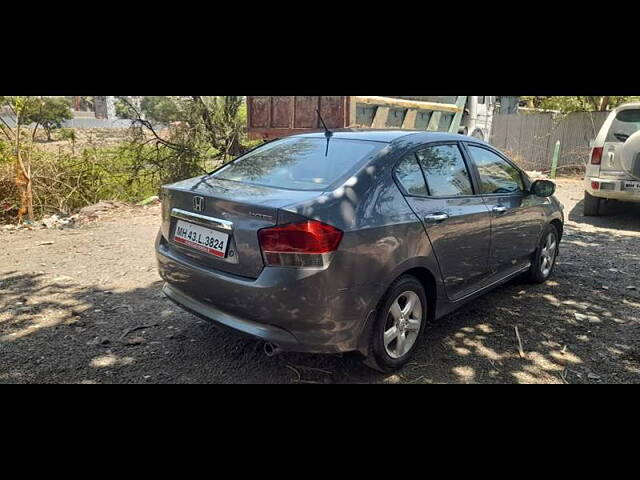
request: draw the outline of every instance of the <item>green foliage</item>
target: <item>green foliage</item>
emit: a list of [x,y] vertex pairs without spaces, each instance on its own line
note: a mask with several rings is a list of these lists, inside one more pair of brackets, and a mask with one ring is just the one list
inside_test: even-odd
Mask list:
[[[238,155],[258,142],[248,142],[246,138],[246,106],[243,97],[144,97],[139,108],[124,96],[117,103],[121,116],[127,116],[134,121],[128,139],[115,147],[77,147],[74,129],[60,128],[69,106],[66,101],[41,97],[0,97],[0,102],[10,105],[21,125],[36,121],[50,129],[58,127],[56,138],[74,143],[70,150],[60,147],[54,151],[43,149],[36,144],[25,142],[21,148],[31,161],[35,215],[40,216],[59,212],[70,213],[84,206],[103,200],[115,200],[136,202],[158,193],[161,185],[203,174]],[[15,172],[13,147],[8,141],[0,144],[0,194],[5,195],[9,218],[15,218],[15,205],[19,204],[14,187]],[[168,125],[168,129],[155,130],[157,124]]]
[[165,175],[170,169],[163,159],[158,158],[155,147],[135,142],[126,142],[115,147],[100,148],[94,147],[84,149],[78,154],[65,151],[55,153],[39,150],[32,155],[34,203],[39,215],[43,215],[60,212],[70,213],[84,206],[96,203],[101,200],[117,200],[127,202],[135,202],[158,193],[160,185],[165,181]]
[[74,142],[76,141],[76,134],[74,129],[70,128],[60,128],[57,132],[58,140]]
[[0,165],[10,163],[13,161],[12,150],[10,144],[0,138]]
[[72,118],[72,113],[69,99],[62,97],[46,97],[24,96],[6,96],[0,98],[0,106],[5,105],[9,106],[17,121],[22,125],[26,125],[33,124],[41,126],[47,133],[48,140],[51,140],[51,131],[56,128],[60,128],[63,122]]
[[65,98],[54,98],[46,97],[41,100],[40,107],[27,115],[27,120],[31,120],[35,123],[40,123],[47,133],[48,140],[51,140],[51,131],[57,128],[61,128],[64,121],[71,120],[73,117],[69,100]]
[[528,104],[534,108],[538,108],[559,111],[563,113],[579,112],[602,111],[609,110],[625,103],[640,101],[640,96],[551,96],[539,97],[522,97]]
[[118,97],[115,102],[115,107],[116,117],[124,119],[129,119],[133,118],[133,115],[129,108],[123,100]]
[[138,114],[153,123],[167,125],[173,122],[189,121],[189,107],[190,97],[168,96],[146,96],[141,99],[139,111],[136,110],[129,97],[118,97],[115,104],[116,108],[116,114],[119,118],[134,119],[138,118]]
[[188,113],[189,107],[188,101],[184,100],[183,97],[169,96],[145,96],[141,102],[141,110],[146,118],[153,122],[167,125],[173,122],[184,121],[188,121],[189,117]]

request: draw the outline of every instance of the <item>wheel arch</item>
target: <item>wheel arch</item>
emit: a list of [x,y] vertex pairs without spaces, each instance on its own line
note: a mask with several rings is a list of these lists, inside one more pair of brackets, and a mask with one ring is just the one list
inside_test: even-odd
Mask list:
[[563,235],[563,222],[559,219],[555,219],[551,220],[550,224],[552,225],[557,229],[559,237],[558,240],[561,240]]
[[365,326],[362,331],[358,345],[358,351],[365,355],[368,353],[371,330],[375,320],[380,304],[392,284],[399,278],[404,275],[410,275],[416,278],[424,288],[427,299],[427,321],[431,321],[435,320],[437,311],[439,286],[435,276],[431,269],[424,265],[412,266],[407,266],[394,275],[377,297],[374,309],[371,309],[367,317]]
[[409,275],[413,276],[419,280],[423,287],[427,298],[427,317],[428,321],[433,321],[435,318],[436,307],[438,299],[435,277],[429,269],[423,266],[418,267],[414,267],[402,273],[398,278],[403,275]]

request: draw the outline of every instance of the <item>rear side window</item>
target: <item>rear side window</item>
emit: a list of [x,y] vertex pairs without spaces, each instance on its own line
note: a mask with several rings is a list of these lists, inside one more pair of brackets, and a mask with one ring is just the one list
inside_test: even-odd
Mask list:
[[469,175],[461,153],[457,145],[438,145],[424,148],[417,152],[417,156],[423,169],[430,195],[439,197],[452,196],[473,195],[473,192]]
[[494,153],[484,148],[468,145],[471,156],[474,162],[477,167],[481,182],[481,189],[483,194],[507,193],[516,193],[524,190],[523,181],[519,170]]
[[325,138],[292,137],[275,141],[253,151],[215,172],[211,175],[218,178],[277,188],[301,190],[323,190],[350,170],[367,156],[383,148],[387,144],[375,142],[330,138],[328,142]]
[[623,110],[617,113],[609,131],[606,141],[609,142],[625,142],[628,137],[640,130],[640,109],[629,109],[627,110]]
[[406,191],[411,195],[424,196],[428,195],[428,193],[423,174],[418,163],[416,156],[412,153],[403,159],[396,168],[396,175]]

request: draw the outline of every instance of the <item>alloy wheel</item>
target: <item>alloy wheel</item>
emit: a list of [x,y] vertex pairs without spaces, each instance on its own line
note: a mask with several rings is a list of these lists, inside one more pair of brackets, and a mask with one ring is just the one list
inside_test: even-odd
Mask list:
[[396,359],[401,357],[411,350],[418,336],[422,322],[423,312],[423,307],[419,296],[414,291],[405,291],[398,296],[391,305],[387,317],[387,321],[385,326],[383,343],[386,353],[392,358]]
[[557,243],[555,235],[553,233],[549,233],[546,238],[543,246],[541,251],[540,262],[540,269],[543,276],[546,277],[550,274],[555,258],[557,251]]

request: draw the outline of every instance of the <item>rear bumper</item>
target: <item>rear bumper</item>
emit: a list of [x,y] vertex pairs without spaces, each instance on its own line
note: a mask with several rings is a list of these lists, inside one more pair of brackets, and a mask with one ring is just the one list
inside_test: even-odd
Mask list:
[[224,312],[212,305],[197,300],[189,296],[185,293],[173,287],[169,284],[165,283],[162,290],[167,297],[182,308],[202,318],[213,321],[237,331],[262,340],[277,344],[286,350],[296,350],[301,347],[297,339],[290,333],[283,329],[250,321]]
[[[599,177],[585,177],[585,190],[592,196],[600,198],[618,200],[623,201],[640,202],[640,189],[625,189],[625,183],[631,181],[635,182],[638,180],[632,179],[624,180]],[[600,188],[596,189],[592,188],[592,182],[597,182]]]
[[166,296],[186,310],[206,319],[253,337],[277,344],[284,350],[319,353],[333,353],[357,350],[366,321],[370,313],[371,296],[374,289],[367,286],[335,289],[330,268],[323,270],[289,269],[285,268],[264,268],[257,279],[249,279],[206,267],[171,249],[160,233],[156,242],[156,249],[159,272],[165,283],[163,290]]

